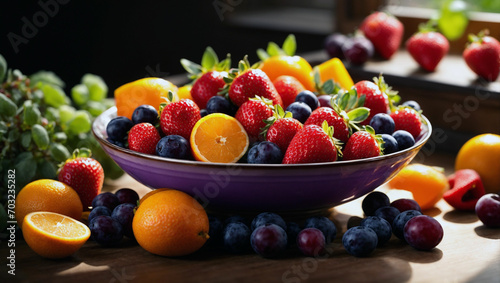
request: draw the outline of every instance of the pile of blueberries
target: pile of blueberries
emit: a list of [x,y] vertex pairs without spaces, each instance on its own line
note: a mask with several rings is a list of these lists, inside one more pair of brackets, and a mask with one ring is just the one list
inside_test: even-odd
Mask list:
[[127,188],[122,188],[114,193],[108,192],[101,193],[94,198],[92,202],[92,209],[88,217],[88,222],[91,233],[91,239],[103,246],[111,246],[119,244],[123,238],[125,236],[131,239],[135,239],[132,228],[132,223],[139,196],[134,190]]

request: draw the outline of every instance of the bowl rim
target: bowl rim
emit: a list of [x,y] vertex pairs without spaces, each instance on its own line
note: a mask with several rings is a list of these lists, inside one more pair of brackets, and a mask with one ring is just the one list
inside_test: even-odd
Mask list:
[[219,167],[235,166],[252,169],[266,169],[273,170],[273,168],[277,168],[281,169],[286,168],[322,167],[331,166],[333,167],[360,164],[364,164],[392,158],[405,154],[421,147],[428,141],[432,133],[432,126],[429,120],[424,115],[420,115],[423,121],[423,126],[428,128],[427,130],[420,134],[413,146],[404,150],[385,155],[367,158],[352,160],[344,160],[328,162],[314,163],[290,164],[260,164],[238,163],[225,163],[207,162],[169,158],[146,154],[134,151],[114,145],[105,138],[101,137],[96,125],[106,116],[116,114],[117,110],[116,106],[113,106],[102,113],[93,121],[91,129],[94,136],[101,145],[102,147],[104,145],[112,149],[131,156],[147,160],[153,160],[161,162],[167,162],[175,164],[184,165],[210,167]]

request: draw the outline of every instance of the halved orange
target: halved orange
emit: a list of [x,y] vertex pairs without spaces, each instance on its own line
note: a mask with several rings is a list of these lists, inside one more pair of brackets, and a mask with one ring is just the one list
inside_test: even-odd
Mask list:
[[201,119],[195,124],[190,137],[190,141],[193,154],[196,160],[207,162],[232,163],[237,162],[245,153],[248,148],[249,144],[248,136],[245,130],[238,120],[228,115],[220,113],[214,113],[206,116]]
[[81,248],[88,239],[91,233],[89,228],[85,224],[70,217],[61,214],[50,212],[31,212],[24,219],[22,226],[23,237],[30,248],[42,257],[51,258],[63,258],[71,255]]

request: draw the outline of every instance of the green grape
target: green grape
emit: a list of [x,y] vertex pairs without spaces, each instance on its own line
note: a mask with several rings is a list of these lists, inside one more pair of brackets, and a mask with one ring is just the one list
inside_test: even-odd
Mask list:
[[32,134],[28,131],[26,131],[22,133],[20,138],[21,140],[21,145],[26,149],[28,149],[31,143],[32,139]]
[[458,0],[448,0],[443,4],[438,21],[438,27],[444,36],[450,40],[455,40],[460,38],[463,34],[468,25],[467,5],[464,1]]
[[91,118],[89,113],[83,110],[79,110],[75,112],[75,116],[67,123],[67,126],[70,132],[77,135],[83,133],[90,131],[91,127]]
[[45,114],[45,118],[49,121],[57,122],[60,118],[59,110],[55,108],[51,107],[47,107]]
[[77,84],[79,85],[75,85],[71,90],[71,95],[74,102],[78,105],[83,105],[89,101],[90,93],[89,95],[89,90],[86,85],[82,84]]
[[40,176],[40,178],[45,179],[56,179],[57,177],[57,169],[55,165],[47,160],[44,160],[39,164],[38,169]]
[[4,94],[0,92],[0,114],[5,116],[8,117],[13,117],[16,113],[18,108],[16,104]]
[[49,71],[39,71],[29,77],[32,85],[36,85],[40,83],[45,84],[47,84],[63,88],[65,87],[65,83],[54,73]]
[[96,75],[92,74],[85,74],[82,78],[82,83],[86,85],[89,90],[90,100],[95,101],[102,101],[107,96],[108,88],[106,84],[102,78]]
[[50,143],[49,135],[48,134],[46,129],[42,126],[38,124],[37,124],[32,127],[32,138],[36,145],[42,150],[43,150],[47,149]]
[[69,151],[63,144],[59,143],[52,143],[50,146],[49,150],[51,157],[55,160],[59,162],[63,162],[65,161],[71,156]]
[[0,83],[3,82],[4,79],[7,72],[7,63],[4,57],[0,54]]
[[26,100],[23,106],[24,108],[23,119],[24,117],[24,123],[30,126],[32,126],[36,124],[39,124],[41,120],[41,113],[38,107],[38,105],[34,104],[33,104],[31,100]]
[[61,105],[63,106],[59,107],[59,112],[60,122],[63,123],[63,124],[68,122],[74,118],[76,111],[77,110],[73,107],[68,105]]
[[61,88],[57,86],[48,84],[41,84],[40,88],[44,94],[44,101],[49,105],[57,108],[63,105],[65,105],[69,104],[69,99]]
[[15,158],[14,167],[16,171],[16,188],[22,188],[27,184],[35,177],[37,169],[37,164],[33,155],[33,153],[29,152],[22,152]]
[[101,102],[92,101],[88,101],[85,108],[93,117],[96,117],[106,110],[106,106]]

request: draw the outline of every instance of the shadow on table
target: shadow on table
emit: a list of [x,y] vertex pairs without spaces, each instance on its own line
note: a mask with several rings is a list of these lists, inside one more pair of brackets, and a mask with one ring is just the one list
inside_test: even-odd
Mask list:
[[469,224],[478,221],[478,219],[476,215],[472,212],[466,211],[452,210],[447,212],[443,215],[443,219],[450,222],[461,224]]
[[497,229],[489,228],[483,225],[477,226],[479,227],[474,228],[475,233],[479,236],[485,238],[496,240],[500,240],[500,229]]

